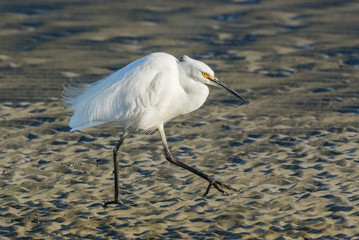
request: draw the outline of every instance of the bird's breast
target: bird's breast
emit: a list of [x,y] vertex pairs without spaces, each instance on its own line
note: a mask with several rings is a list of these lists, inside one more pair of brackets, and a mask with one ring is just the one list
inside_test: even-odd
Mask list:
[[196,110],[202,106],[208,97],[209,91],[208,87],[204,84],[197,82],[192,84],[192,86],[186,89],[185,90],[185,97],[183,98],[182,107],[182,114],[186,114]]

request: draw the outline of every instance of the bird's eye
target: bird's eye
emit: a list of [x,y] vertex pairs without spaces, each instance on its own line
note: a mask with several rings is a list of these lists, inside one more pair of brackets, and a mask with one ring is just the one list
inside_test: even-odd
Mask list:
[[210,76],[207,74],[208,73],[202,72],[202,74],[204,78],[208,78]]

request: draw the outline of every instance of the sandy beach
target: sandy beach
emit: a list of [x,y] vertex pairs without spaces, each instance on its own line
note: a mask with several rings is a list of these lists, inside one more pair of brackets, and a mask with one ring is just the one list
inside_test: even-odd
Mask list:
[[[0,183],[0,239],[359,239],[359,1],[281,1],[277,0],[261,1],[252,0],[238,1],[123,1],[57,0],[49,2],[44,0],[14,1],[0,1]],[[64,83],[70,79],[76,82],[92,82],[147,54],[161,50],[178,57],[185,54],[205,62],[215,70],[217,76],[250,101],[245,105],[221,88],[211,88],[207,102],[198,110],[188,115],[178,117],[165,125],[171,151],[180,160],[241,191],[224,196],[214,189],[203,199],[208,182],[166,161],[158,131],[148,135],[131,133],[123,145],[120,160],[120,197],[124,204],[105,208],[103,204],[113,198],[113,174],[112,151],[122,132],[122,126],[105,125],[71,133],[68,125],[71,115],[64,107],[61,98]]]

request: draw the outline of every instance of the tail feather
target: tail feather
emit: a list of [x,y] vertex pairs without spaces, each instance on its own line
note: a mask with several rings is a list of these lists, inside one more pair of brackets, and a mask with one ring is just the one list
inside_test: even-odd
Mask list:
[[63,87],[64,91],[63,92],[62,97],[64,104],[64,106],[74,112],[75,108],[75,106],[78,102],[78,97],[82,95],[86,90],[89,85],[90,87],[90,84],[82,83],[80,84],[76,83],[71,79],[70,79],[64,83]]
[[70,132],[71,132],[87,128],[100,125],[104,124],[107,122],[96,121],[92,121],[94,122],[89,122],[85,124],[78,126],[72,126],[70,122],[70,126],[71,128]]

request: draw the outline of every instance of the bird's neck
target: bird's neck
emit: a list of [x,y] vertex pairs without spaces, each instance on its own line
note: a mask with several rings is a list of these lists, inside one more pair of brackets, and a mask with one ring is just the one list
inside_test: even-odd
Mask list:
[[180,70],[179,73],[180,84],[183,89],[185,93],[185,95],[183,99],[183,102],[187,102],[187,104],[185,104],[186,108],[184,110],[185,114],[193,111],[201,107],[207,98],[209,91],[208,87],[204,84],[195,80],[188,75],[185,71]]

